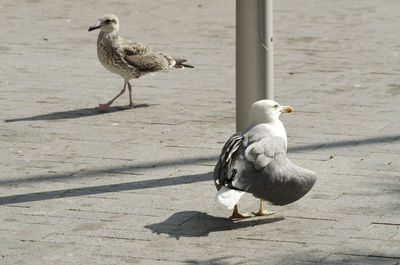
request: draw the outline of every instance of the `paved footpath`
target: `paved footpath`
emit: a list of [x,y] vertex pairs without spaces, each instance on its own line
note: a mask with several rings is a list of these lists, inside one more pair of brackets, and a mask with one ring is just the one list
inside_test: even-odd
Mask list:
[[[0,264],[330,264],[400,264],[400,27],[399,21],[400,2],[395,0],[374,1],[284,0],[275,1],[275,31],[276,101],[295,108],[295,113],[282,117],[288,132],[289,156],[295,163],[318,172],[318,180],[312,191],[299,201],[284,207],[268,207],[278,213],[269,217],[255,218],[234,222],[226,218],[231,212],[213,203],[215,189],[211,179],[212,171],[222,145],[235,129],[235,70],[235,1],[178,0],[158,1],[122,0],[118,1],[2,0],[0,22]],[[86,31],[103,13],[114,13],[120,17],[122,35],[179,58],[187,58],[196,68],[151,74],[133,82],[136,109],[123,111],[114,108],[100,115],[92,108],[114,96],[123,86],[122,78],[107,72],[97,60],[96,47],[97,32]],[[239,205],[243,211],[255,210],[259,203],[248,195]],[[115,103],[122,105],[129,103],[126,94]]]

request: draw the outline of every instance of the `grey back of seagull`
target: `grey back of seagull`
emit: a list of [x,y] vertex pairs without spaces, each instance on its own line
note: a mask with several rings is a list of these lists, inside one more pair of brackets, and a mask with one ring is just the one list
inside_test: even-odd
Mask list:
[[268,131],[263,131],[262,127],[258,126],[254,126],[243,132],[233,135],[226,143],[223,148],[219,159],[214,171],[214,181],[218,190],[223,186],[233,189],[241,190],[252,194],[256,197],[270,202],[276,205],[285,205],[293,202],[304,196],[313,186],[316,180],[316,174],[309,170],[294,165],[286,156],[286,145],[283,138],[269,135]]

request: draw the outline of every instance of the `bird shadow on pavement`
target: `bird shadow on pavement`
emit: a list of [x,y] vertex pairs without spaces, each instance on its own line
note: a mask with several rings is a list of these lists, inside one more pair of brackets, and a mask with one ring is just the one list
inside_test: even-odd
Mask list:
[[[85,108],[65,111],[57,112],[26,117],[10,119],[3,120],[8,123],[11,122],[28,121],[51,120],[74,119],[84,117],[100,115],[107,114],[115,112],[124,111],[129,109],[117,107],[111,107],[105,111],[101,111],[95,108]],[[140,108],[144,108],[149,107],[155,105],[143,104],[138,104],[133,106],[133,109]]]
[[256,217],[239,220],[234,220],[227,218],[213,216],[203,212],[195,211],[183,211],[175,213],[165,220],[166,221],[145,226],[145,228],[150,229],[153,233],[162,234],[166,234],[179,240],[180,237],[200,237],[207,236],[212,232],[235,230],[282,221],[286,218],[282,217]]

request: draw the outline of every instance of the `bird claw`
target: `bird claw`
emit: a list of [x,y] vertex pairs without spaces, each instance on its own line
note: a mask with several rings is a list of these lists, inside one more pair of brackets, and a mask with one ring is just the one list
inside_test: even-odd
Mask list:
[[133,108],[133,104],[128,104],[130,105],[122,106],[118,106],[115,108],[122,110],[128,109],[132,109]]
[[232,214],[229,218],[232,219],[240,219],[249,218],[252,216],[246,213],[243,213],[239,212],[237,205],[235,205],[234,210]]
[[106,111],[109,107],[111,105],[107,104],[99,104],[99,106],[97,107],[95,107],[95,109],[102,112]]
[[252,215],[245,213],[235,212],[228,218],[231,219],[241,219],[250,218],[251,216]]
[[253,215],[258,216],[266,216],[275,214],[276,212],[264,210],[262,210],[261,209],[257,212],[253,212],[252,211]]

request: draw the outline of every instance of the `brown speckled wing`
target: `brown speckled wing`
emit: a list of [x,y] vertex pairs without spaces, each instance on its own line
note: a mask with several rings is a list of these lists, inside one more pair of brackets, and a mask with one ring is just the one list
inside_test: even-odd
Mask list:
[[142,72],[152,72],[166,69],[173,63],[173,59],[166,55],[156,52],[152,50],[146,45],[141,44],[128,40],[123,39],[120,40],[121,48],[124,54],[124,58],[130,66],[132,66]]

